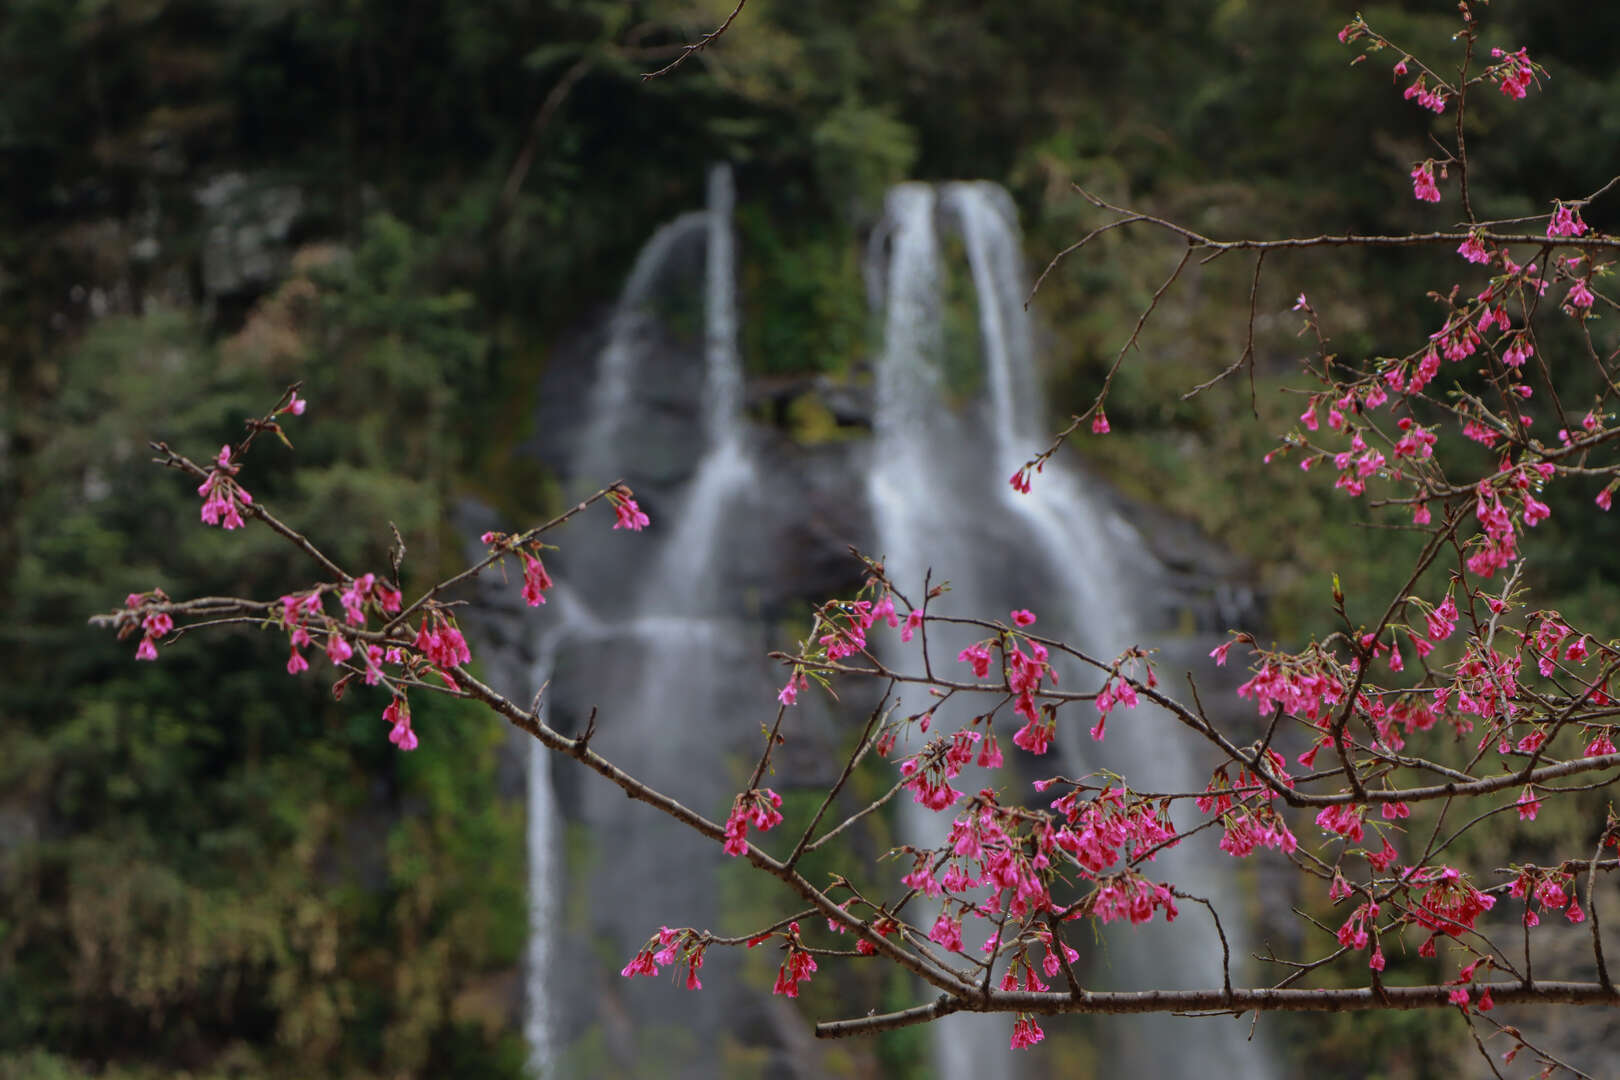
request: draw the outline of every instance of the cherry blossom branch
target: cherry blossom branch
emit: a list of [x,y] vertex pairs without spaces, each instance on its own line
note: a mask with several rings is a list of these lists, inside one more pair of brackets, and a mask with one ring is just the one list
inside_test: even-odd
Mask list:
[[[296,546],[330,574],[343,581],[349,577],[304,535],[287,525],[257,502],[241,506],[241,512],[260,521],[273,531]],[[203,468],[184,455],[172,450],[165,442],[152,442],[149,446],[161,456],[155,460],[158,464],[181,471],[206,481],[213,472]]]
[[[1449,997],[1456,987],[1435,984],[1403,987],[1384,986],[1382,997],[1371,988],[1273,989],[1268,988],[1128,991],[1084,991],[1080,994],[1051,992],[993,991],[985,998],[963,1000],[944,995],[928,1004],[884,1014],[818,1023],[814,1031],[818,1038],[842,1038],[913,1026],[959,1011],[994,1013],[1027,1012],[1042,1015],[1112,1015],[1202,1012],[1346,1012],[1455,1008]],[[1519,981],[1476,984],[1480,990],[1488,989],[1497,1004],[1552,1004],[1620,1006],[1620,993],[1596,983],[1543,980],[1527,988]]]

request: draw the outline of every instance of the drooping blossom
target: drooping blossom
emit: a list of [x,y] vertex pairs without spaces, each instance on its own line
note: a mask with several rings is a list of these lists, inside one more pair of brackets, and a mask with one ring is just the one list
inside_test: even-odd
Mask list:
[[221,526],[228,531],[242,527],[244,523],[240,508],[252,504],[253,500],[249,492],[238,484],[234,478],[240,468],[231,462],[232,448],[227,444],[220,449],[214,466],[196,492],[204,498],[200,516],[204,524]]
[[1444,112],[1448,100],[1442,88],[1430,89],[1427,85],[1425,76],[1420,75],[1416,81],[1408,87],[1402,96],[1407,100],[1415,100],[1419,105],[1432,111],[1437,114]]
[[1413,184],[1414,197],[1421,201],[1434,202],[1440,201],[1441,195],[1435,183],[1432,161],[1426,161],[1414,168],[1410,174]]
[[1501,93],[1506,97],[1523,100],[1526,96],[1527,90],[1534,77],[1534,69],[1527,56],[1527,51],[1524,47],[1513,53],[1507,53],[1499,48],[1492,48],[1491,55],[1502,62],[1490,68],[1490,77],[1496,82]]
[[1562,306],[1566,313],[1574,315],[1578,312],[1588,311],[1594,306],[1595,296],[1590,290],[1585,279],[1577,279],[1572,286]]
[[1127,872],[1107,880],[1091,898],[1091,911],[1104,925],[1121,918],[1135,924],[1145,923],[1151,920],[1155,911],[1163,910],[1165,922],[1173,922],[1178,913],[1173,894],[1167,886],[1152,882],[1133,872]]
[[798,997],[800,984],[808,981],[817,968],[815,958],[798,943],[798,924],[793,922],[790,926],[787,954],[779,970],[773,993],[793,998]]
[[1010,1048],[1015,1050],[1030,1047],[1040,1042],[1044,1037],[1044,1033],[1032,1014],[1020,1013],[1016,1019],[1010,1044]]
[[[157,657],[156,642],[173,630],[173,621],[171,616],[164,612],[150,612],[142,619],[141,626],[144,634],[136,650],[136,660],[155,661]],[[128,606],[137,607],[145,602],[145,597],[133,593],[126,602]]]
[[547,573],[540,559],[526,551],[519,553],[523,563],[524,573],[524,585],[521,594],[529,606],[537,606],[545,603],[544,592],[553,587],[553,581]]
[[411,751],[418,747],[418,739],[411,726],[411,716],[408,701],[403,694],[394,697],[383,713],[383,719],[392,725],[388,739],[402,751]]
[[1363,836],[1363,821],[1364,807],[1346,803],[1325,807],[1317,814],[1316,822],[1324,831],[1339,836],[1352,842],[1360,842]]
[[1581,219],[1578,210],[1557,202],[1546,232],[1549,237],[1574,236],[1584,235],[1589,228]]
[[1534,347],[1530,343],[1527,335],[1521,333],[1515,336],[1512,341],[1503,352],[1503,362],[1507,367],[1520,368],[1534,355]]
[[615,511],[615,524],[611,527],[615,530],[623,528],[632,531],[642,531],[650,522],[648,515],[642,511],[628,488],[618,487],[609,491],[607,496]]
[[949,951],[959,953],[963,951],[960,919],[953,919],[943,910],[928,933],[929,939]]
[[970,664],[975,678],[982,679],[987,677],[991,660],[991,655],[988,647],[983,642],[965,648],[958,654],[957,661]]
[[329,660],[335,665],[339,665],[351,658],[354,650],[347,640],[341,633],[334,630],[328,636],[326,650]]
[[446,670],[471,661],[471,654],[464,637],[454,623],[436,610],[430,618],[425,616],[414,641],[414,647],[440,668]]
[[782,805],[782,797],[771,789],[755,788],[738,795],[725,825],[725,837],[723,848],[726,853],[735,857],[745,854],[747,850],[747,835],[750,824],[761,832],[767,831],[784,820],[778,808]]
[[791,706],[796,704],[797,696],[800,690],[809,688],[806,675],[801,671],[795,671],[778,693],[778,702],[784,706]]
[[1436,933],[1456,937],[1472,929],[1479,916],[1489,911],[1496,903],[1495,897],[1479,891],[1452,866],[1405,869],[1402,876],[1414,887],[1425,887],[1425,891],[1412,905],[1411,919],[1419,925]]

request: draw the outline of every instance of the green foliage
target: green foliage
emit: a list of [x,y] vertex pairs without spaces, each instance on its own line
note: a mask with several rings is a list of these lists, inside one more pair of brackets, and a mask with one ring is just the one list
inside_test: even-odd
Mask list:
[[784,216],[763,204],[743,206],[738,216],[739,246],[742,256],[739,278],[744,361],[748,371],[761,374],[818,373],[848,375],[865,355],[871,323],[861,278],[855,236],[846,228]]
[[[250,531],[235,537],[199,526],[194,482],[154,471],[134,433],[149,431],[202,458],[275,398],[279,383],[264,361],[239,348],[222,358],[185,315],[158,309],[142,318],[106,320],[52,365],[53,398],[19,423],[37,447],[15,521],[21,554],[3,584],[12,611],[3,628],[7,694],[0,744],[6,810],[28,823],[24,840],[0,851],[0,1003],[0,1044],[48,1046],[68,1059],[145,1065],[222,1062],[262,1075],[304,1076],[463,1070],[516,1076],[521,1064],[501,995],[482,988],[518,961],[526,933],[520,808],[495,792],[495,759],[505,735],[479,708],[429,698],[416,703],[416,725],[431,751],[403,757],[383,739],[382,695],[357,687],[342,704],[330,702],[319,677],[293,680],[280,673],[283,644],[256,634],[180,640],[154,665],[133,663],[131,647],[85,625],[85,616],[155,584],[176,592],[270,594],[307,570]],[[482,343],[460,325],[470,301],[419,293],[411,233],[386,219],[322,287],[332,298],[310,326],[308,396],[322,403],[290,426],[297,458],[268,441],[256,448],[242,481],[262,499],[334,538],[333,551],[381,569],[391,516],[428,572],[447,512],[453,431],[444,418],[475,379]],[[66,1060],[37,1055],[18,1067],[45,1075]],[[373,422],[337,423],[346,409]]]

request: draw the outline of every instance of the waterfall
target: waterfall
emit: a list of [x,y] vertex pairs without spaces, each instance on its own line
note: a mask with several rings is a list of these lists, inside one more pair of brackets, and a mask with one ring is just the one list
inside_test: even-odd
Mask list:
[[[771,711],[780,674],[764,658],[779,641],[781,614],[828,593],[799,566],[851,541],[883,555],[894,582],[919,604],[924,573],[951,586],[932,610],[998,616],[1020,606],[1038,611],[1041,631],[1075,641],[1095,656],[1112,656],[1147,631],[1140,585],[1157,571],[1133,528],[1088,491],[1085,478],[1050,462],[1031,496],[1015,496],[1006,479],[1045,438],[1017,219],[1007,193],[990,184],[901,185],[890,191],[863,270],[883,327],[875,383],[874,440],[816,448],[815,465],[746,425],[739,341],[733,176],[723,165],[707,176],[706,206],[660,227],[639,253],[595,351],[595,383],[553,413],[569,466],[566,489],[581,494],[622,477],[654,517],[646,534],[611,533],[598,518],[561,534],[553,568],[558,580],[529,651],[534,689],[550,681],[545,716],[563,731],[578,731],[596,709],[595,747],[635,776],[710,817],[722,817],[759,750],[757,719]],[[719,846],[625,798],[618,789],[560,767],[535,743],[528,755],[530,918],[525,1026],[534,1072],[545,1076],[656,1075],[698,1078],[722,1073],[729,1046],[782,1054],[794,1016],[742,984],[743,955],[712,949],[700,995],[654,980],[621,980],[616,970],[660,924],[712,927],[735,908]],[[1267,1080],[1270,1066],[1233,1022],[1121,1018],[1107,1023],[1105,1054],[1149,1075],[1184,1076],[1194,1069]],[[1076,715],[1065,715],[1056,760],[1033,766],[1076,774],[1107,765],[1160,790],[1203,786],[1168,719],[1143,708],[1111,721],[1107,743],[1091,745]],[[1200,909],[1189,905],[1176,925],[1108,933],[1086,977],[1127,986],[1219,985],[1219,959]],[[1009,1017],[954,1015],[930,1027],[936,1075],[948,1080],[1027,1074],[1040,1055],[1008,1057]],[[1226,868],[1211,846],[1189,844],[1215,856],[1169,851],[1150,870],[1218,904],[1237,958],[1243,935]],[[899,827],[910,844],[936,846],[949,823],[902,798]],[[977,634],[930,627],[930,649],[947,662]],[[952,701],[937,714],[938,732],[967,722],[972,707]],[[860,520],[860,484],[866,484],[874,545]],[[978,327],[965,351],[957,326],[965,315]],[[798,731],[793,753],[815,753],[814,737]],[[814,1058],[799,1053],[791,1069],[812,1076]],[[963,776],[965,790],[1007,778]],[[915,664],[915,651],[894,650],[888,661]],[[901,705],[914,713],[934,703],[922,695]],[[701,310],[700,334],[680,316]]]
[[659,228],[638,254],[609,321],[607,343],[599,357],[597,376],[586,410],[588,421],[572,462],[572,474],[593,488],[618,478],[610,475],[618,446],[624,437],[624,424],[630,415],[635,376],[656,321],[650,307],[656,291],[670,272],[670,265],[680,247],[698,235],[712,235],[712,213],[691,210]]
[[[704,300],[705,314],[703,420],[707,447],[676,520],[674,535],[663,544],[653,572],[644,585],[638,608],[679,615],[714,614],[713,602],[722,584],[715,577],[721,565],[721,531],[734,501],[754,482],[755,470],[743,446],[741,407],[742,373],[738,352],[733,217],[734,196],[731,169],[717,164],[709,174]],[[656,679],[646,679],[648,693],[658,694]],[[678,665],[685,659],[673,654],[659,658]]]
[[[589,709],[599,708],[600,723],[593,746],[633,774],[710,816],[720,812],[739,783],[727,773],[725,755],[753,730],[731,722],[749,702],[770,701],[763,634],[736,618],[719,572],[726,561],[736,515],[746,510],[756,475],[741,425],[742,370],[738,356],[732,178],[728,167],[718,166],[709,174],[707,209],[684,214],[660,229],[640,252],[608,325],[572,471],[585,489],[622,476],[647,503],[644,483],[657,486],[653,525],[641,536],[562,537],[558,578],[585,582],[603,614],[595,615],[572,595],[553,612],[555,629],[536,646],[535,682],[556,675],[551,701],[577,728]],[[740,990],[730,958],[713,956],[705,974],[713,986],[701,995],[597,975],[594,999],[554,990],[566,968],[599,967],[604,947],[627,959],[662,922],[712,925],[719,905],[715,875],[724,857],[718,846],[647,810],[607,785],[587,783],[568,802],[570,818],[587,824],[589,856],[563,859],[560,802],[552,791],[549,759],[537,744],[529,763],[531,927],[527,1035],[536,1072],[637,1073],[656,1054],[666,1075],[709,1076],[719,1067],[720,1041]],[[689,283],[681,268],[702,250],[702,338],[694,356],[664,324],[672,289]],[[700,428],[701,457],[686,475],[669,443],[646,449],[653,415],[670,427]],[[558,1032],[599,1023],[612,1065],[580,1059]],[[565,887],[588,895],[588,941],[558,933]],[[650,481],[641,474],[650,462],[659,475]],[[702,364],[702,379],[694,380],[691,363]]]
[[[529,933],[526,962],[524,1032],[533,1073],[545,1077],[557,1054],[552,987],[556,974],[554,956],[559,914],[558,894],[561,881],[559,822],[561,818],[551,774],[551,753],[539,740],[529,739],[526,763],[526,850],[529,887],[528,893]],[[559,585],[550,592],[551,618],[535,643],[530,680],[537,694],[547,686],[553,674],[557,646],[566,636],[591,633],[595,622],[566,585]]]
[[[925,555],[954,579],[949,611],[996,616],[1017,605],[1036,608],[1043,632],[1066,637],[1099,658],[1110,658],[1138,641],[1140,594],[1155,573],[1134,530],[1086,490],[1083,478],[1050,461],[1029,496],[1019,496],[1005,481],[1047,438],[1037,404],[1033,332],[1022,302],[1027,288],[1014,209],[1004,189],[988,183],[954,183],[935,189],[908,183],[890,192],[869,278],[885,304],[884,343],[878,370],[877,457],[870,484],[880,550],[902,591],[920,589]],[[1114,719],[1105,745],[1092,746],[1074,709],[1060,719],[1059,751],[1064,769],[1075,776],[1105,765],[1154,790],[1196,790],[1204,785],[1171,718],[1142,708]],[[1233,1021],[1150,1017],[1129,1020],[1114,1059],[1149,1075],[1178,1076],[1197,1071],[1259,1079],[1273,1075],[1265,1055]],[[1221,985],[1220,947],[1201,907],[1188,904],[1176,926],[1133,927],[1106,934],[1105,974],[1128,988]],[[942,264],[940,233],[947,229],[960,237],[975,299],[983,388],[978,408],[961,417],[948,407],[951,389],[942,385],[942,284],[951,268]],[[1209,844],[1162,854],[1149,871],[1212,901],[1222,913],[1235,964],[1244,956],[1243,912],[1228,868]],[[967,1018],[952,1017],[934,1031],[940,1076],[954,1080],[1005,1071],[1005,1017],[994,1032],[949,1023]],[[909,807],[904,826],[919,847],[937,843],[942,816]],[[958,642],[930,639],[936,657],[954,657]],[[1065,671],[1065,678],[1096,682],[1096,674]]]
[[[872,276],[884,301],[883,346],[876,373],[875,456],[868,484],[878,542],[889,575],[918,604],[927,563],[954,573],[982,563],[985,554],[962,542],[966,507],[956,505],[950,494],[961,480],[963,433],[943,408],[939,355],[943,344],[940,250],[935,218],[939,203],[932,186],[904,183],[887,194],[884,242],[870,253],[883,264]],[[1009,1073],[1018,1063],[1008,1058],[1004,1017],[954,1015],[931,1025],[932,1055],[940,1080],[961,1080]],[[899,807],[902,836],[920,848],[943,843],[949,821],[902,796]],[[929,643],[941,655],[954,655],[970,638],[932,630]],[[953,607],[970,608],[983,600],[982,590],[956,588]],[[970,717],[949,711],[935,714],[944,731]],[[924,710],[931,703],[923,696],[902,699],[902,713]],[[912,658],[892,647],[885,649],[890,662],[904,664]],[[973,791],[971,779],[959,786]],[[982,944],[983,934],[967,948]]]

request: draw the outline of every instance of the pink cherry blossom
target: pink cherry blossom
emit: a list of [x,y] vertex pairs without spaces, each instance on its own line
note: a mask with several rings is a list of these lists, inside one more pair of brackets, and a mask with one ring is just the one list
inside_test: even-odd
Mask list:
[[1572,236],[1582,236],[1589,228],[1580,218],[1578,209],[1573,209],[1560,202],[1556,204],[1546,232],[1549,237]]
[[1435,183],[1433,171],[1433,161],[1426,161],[1413,169],[1410,175],[1413,182],[1414,197],[1422,201],[1437,202],[1441,200],[1441,195]]
[[388,739],[402,751],[411,751],[418,747],[418,739],[411,726],[411,715],[407,699],[402,695],[396,695],[385,709],[382,718],[392,726]]
[[1506,97],[1523,100],[1534,75],[1534,69],[1527,57],[1527,49],[1521,48],[1515,53],[1505,53],[1501,48],[1493,48],[1490,55],[1502,61],[1490,70],[1491,78],[1496,81],[1500,92]]
[[635,499],[629,493],[627,488],[610,491],[608,497],[614,508],[615,516],[614,530],[625,529],[632,531],[642,531],[650,522],[648,515],[642,511]]
[[1566,313],[1573,315],[1578,311],[1588,311],[1594,306],[1595,296],[1590,290],[1585,279],[1578,279],[1573,284],[1562,306]]
[[228,444],[222,447],[207,477],[196,491],[205,498],[200,516],[204,524],[221,526],[228,531],[242,527],[244,523],[240,508],[252,504],[252,496],[233,479],[239,469],[231,463],[232,449]]
[[553,587],[553,581],[547,573],[539,558],[525,551],[519,553],[523,563],[524,575],[523,597],[529,606],[537,606],[545,603],[544,591]]

